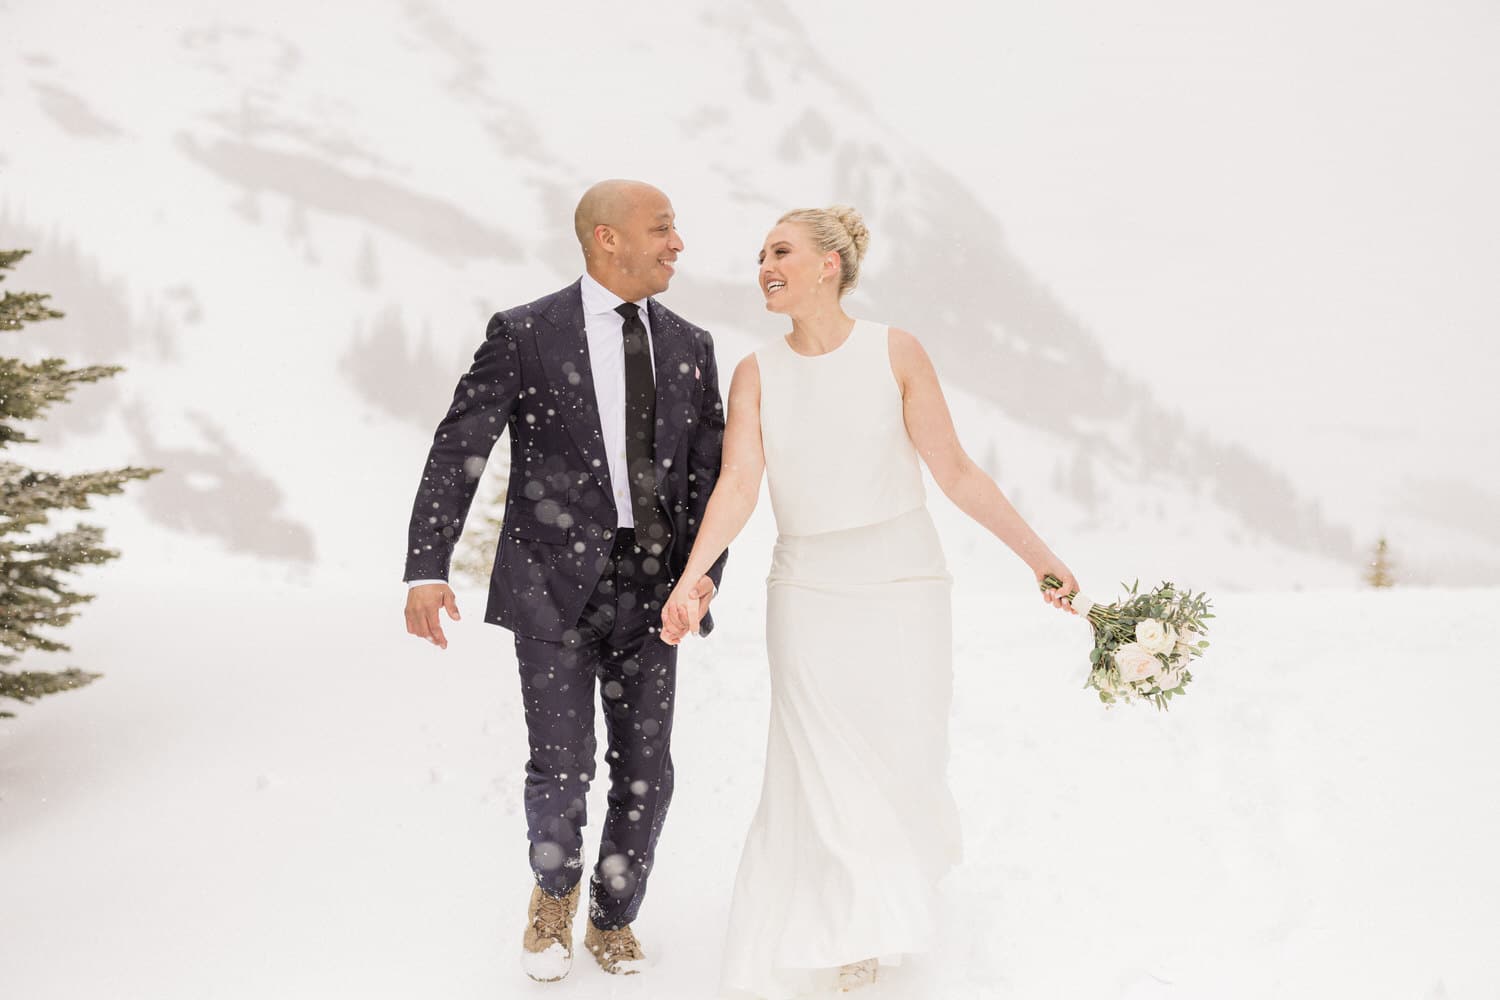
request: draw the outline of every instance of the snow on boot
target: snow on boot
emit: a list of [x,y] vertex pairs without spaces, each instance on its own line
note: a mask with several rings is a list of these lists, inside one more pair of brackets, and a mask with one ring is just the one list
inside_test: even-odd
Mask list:
[[567,895],[559,897],[548,894],[538,886],[533,888],[529,909],[529,920],[523,939],[522,965],[528,976],[537,982],[552,982],[565,978],[571,967],[573,946],[572,925],[579,901],[580,889],[576,883]]
[[593,954],[601,968],[608,973],[618,975],[636,974],[646,967],[644,952],[629,925],[615,930],[600,929],[589,919],[585,936],[585,946]]

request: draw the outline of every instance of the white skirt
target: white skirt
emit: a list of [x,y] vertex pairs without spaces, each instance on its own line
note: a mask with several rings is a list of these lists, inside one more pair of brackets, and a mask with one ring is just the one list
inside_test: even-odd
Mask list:
[[724,995],[780,1000],[829,986],[841,965],[873,957],[895,965],[902,955],[932,950],[937,930],[936,882],[960,857],[960,838],[956,807],[947,781],[948,722],[952,693],[951,579],[932,520],[924,506],[877,524],[813,535],[778,537],[767,582],[767,643],[772,692],[765,770],[760,803],[746,838],[733,896],[722,973]]

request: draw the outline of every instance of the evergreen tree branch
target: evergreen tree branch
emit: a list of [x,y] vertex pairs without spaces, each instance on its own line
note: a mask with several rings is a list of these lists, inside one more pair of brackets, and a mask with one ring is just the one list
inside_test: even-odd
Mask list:
[[[103,675],[85,672],[76,668],[59,672],[10,672],[0,671],[0,697],[9,698],[26,704],[45,695],[80,688]],[[0,710],[0,717],[12,717],[14,713]]]
[[3,421],[34,420],[52,404],[67,400],[76,384],[95,382],[114,375],[124,368],[116,365],[96,365],[68,370],[64,359],[48,358],[34,364],[24,363],[17,359],[0,357],[0,447],[16,442],[33,442],[37,440]]
[[124,467],[120,469],[65,475],[29,470],[15,464],[0,462],[0,538],[45,523],[50,511],[61,508],[81,510],[91,509],[90,500],[92,496],[113,495],[121,493],[126,482],[145,479],[162,471],[157,468]]
[[64,314],[45,305],[51,295],[27,292],[12,293],[7,291],[0,301],[0,331],[20,331],[24,324],[49,319],[62,318]]

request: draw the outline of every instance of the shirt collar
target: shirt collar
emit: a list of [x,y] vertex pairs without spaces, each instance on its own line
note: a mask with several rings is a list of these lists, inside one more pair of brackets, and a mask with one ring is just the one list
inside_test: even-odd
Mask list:
[[[581,293],[583,310],[587,314],[596,314],[614,313],[617,307],[625,301],[619,296],[607,289],[589,274],[585,271],[581,278]],[[646,313],[648,298],[643,298],[635,302],[644,317]]]

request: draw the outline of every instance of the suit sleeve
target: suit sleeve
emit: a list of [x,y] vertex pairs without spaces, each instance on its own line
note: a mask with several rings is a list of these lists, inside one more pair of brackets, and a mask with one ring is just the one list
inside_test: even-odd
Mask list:
[[417,490],[409,526],[404,581],[423,579],[447,580],[451,558],[490,453],[515,412],[520,398],[520,373],[516,341],[501,313],[490,319],[484,339],[467,373],[459,379],[450,407],[437,428]]
[[[705,332],[705,353],[702,366],[703,384],[702,400],[696,428],[689,450],[689,504],[690,528],[689,551],[702,519],[721,468],[725,417],[725,411],[718,384],[716,360],[711,336]],[[726,549],[706,572],[716,587],[721,586],[722,574],[730,552]],[[701,635],[707,636],[713,627],[711,610],[700,624]]]

